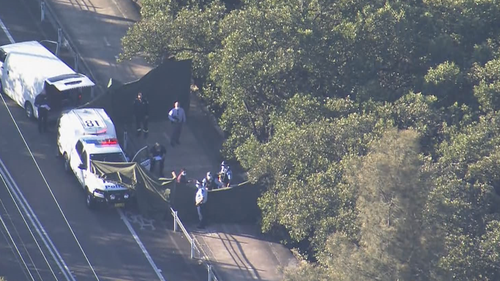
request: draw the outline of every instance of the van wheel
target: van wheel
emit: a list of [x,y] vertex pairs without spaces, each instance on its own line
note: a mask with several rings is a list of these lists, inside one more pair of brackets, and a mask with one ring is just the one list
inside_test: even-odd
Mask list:
[[95,207],[95,201],[92,194],[90,192],[87,186],[86,191],[86,204],[87,208],[92,209],[96,208]]
[[64,169],[66,173],[70,173],[71,169],[70,167],[69,158],[67,154],[66,155],[66,151],[63,155],[64,159]]
[[33,108],[30,102],[26,102],[24,108],[25,106],[25,111],[26,115],[29,119],[33,119],[34,117],[34,113]]

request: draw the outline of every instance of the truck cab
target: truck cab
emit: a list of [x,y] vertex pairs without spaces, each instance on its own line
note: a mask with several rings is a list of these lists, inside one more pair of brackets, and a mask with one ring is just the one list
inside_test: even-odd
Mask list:
[[64,167],[66,171],[75,175],[82,187],[86,193],[86,203],[89,208],[92,208],[98,204],[105,204],[117,207],[123,207],[134,199],[135,195],[134,191],[126,187],[101,177],[96,173],[92,167],[92,161],[115,162],[127,162],[126,156],[118,143],[113,123],[103,109],[98,109],[87,108],[83,109],[74,109],[62,114],[58,122],[58,148],[60,153],[64,159]]

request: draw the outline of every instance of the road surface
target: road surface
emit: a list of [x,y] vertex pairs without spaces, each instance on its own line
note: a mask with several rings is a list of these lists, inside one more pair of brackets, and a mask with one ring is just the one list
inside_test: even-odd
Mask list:
[[[27,280],[206,280],[206,270],[195,261],[189,259],[189,244],[179,233],[172,233],[170,224],[148,220],[132,211],[109,209],[91,211],[86,208],[83,190],[73,176],[64,173],[62,160],[56,157],[55,135],[54,128],[46,134],[40,135],[37,130],[36,123],[26,118],[23,110],[4,95],[0,100],[0,234],[0,276],[6,276],[8,281]],[[56,34],[47,23],[41,24],[37,0],[0,0],[0,45],[29,40],[57,40]],[[64,60],[71,63],[71,57]]]

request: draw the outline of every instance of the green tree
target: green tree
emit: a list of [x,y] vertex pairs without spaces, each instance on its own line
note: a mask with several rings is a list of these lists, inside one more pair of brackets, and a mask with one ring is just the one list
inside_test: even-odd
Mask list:
[[350,237],[340,232],[333,234],[319,258],[320,263],[326,268],[331,280],[431,280],[431,276],[433,257],[427,239],[428,229],[423,217],[427,195],[431,187],[429,172],[425,169],[424,160],[420,154],[419,135],[412,130],[400,131],[392,129],[386,132],[380,140],[373,143],[367,155],[361,158],[352,168],[348,181],[350,186],[357,190],[358,197],[356,202],[357,220],[359,227],[359,240],[354,243]]
[[[282,238],[297,242],[310,242],[309,257],[317,259],[317,264],[304,264],[286,274],[290,279],[338,280],[499,280],[498,268],[498,196],[500,184],[499,100],[499,5],[494,1],[337,0],[277,0],[245,1],[229,7],[223,1],[185,0],[144,0],[142,20],[134,25],[123,39],[123,59],[144,55],[151,63],[159,63],[167,56],[193,60],[193,77],[201,90],[200,95],[219,119],[219,123],[229,136],[225,144],[226,156],[236,158],[248,172],[249,179],[268,187],[258,202],[262,212],[262,226],[265,231],[281,230]],[[390,130],[380,139],[386,127],[400,130]]]
[[472,69],[470,76],[474,80],[475,84],[473,92],[479,103],[481,108],[484,112],[488,112],[498,110],[500,109],[500,59],[494,59],[487,62],[484,66],[480,66],[479,64],[475,64]]
[[150,1],[146,1],[142,10],[143,18],[130,29],[122,40],[123,50],[120,59],[129,59],[136,56],[144,56],[150,63],[157,64],[172,55],[179,59],[193,59],[194,76],[203,78],[208,76],[209,60],[209,54],[220,48],[221,40],[218,36],[219,32],[219,23],[226,13],[224,5],[218,1],[214,1],[207,5],[179,6],[177,2],[163,1]]
[[342,183],[342,175],[345,169],[344,158],[362,153],[376,132],[381,130],[381,126],[373,116],[352,113],[346,117],[330,121],[326,120],[315,122],[285,130],[277,129],[271,141],[265,144],[260,144],[255,140],[249,142],[237,149],[237,156],[249,170],[249,178],[267,185],[268,189],[259,200],[259,205],[262,210],[262,224],[265,231],[271,230],[276,226],[280,225],[285,227],[293,241],[300,241],[304,239],[310,239],[314,243],[321,245],[332,231],[336,229],[344,229],[348,232],[355,228],[351,225],[353,218],[353,191],[348,189]]
[[315,281],[331,281],[330,277],[326,273],[323,267],[319,266],[315,266],[305,261],[301,261],[298,266],[289,267],[285,269],[283,279],[287,281],[300,281],[304,280]]
[[439,234],[442,246],[440,251],[436,251],[436,255],[440,257],[439,267],[450,275],[456,280],[498,280],[500,272],[497,266],[491,262],[491,257],[498,254],[495,247],[485,246],[487,242],[494,237],[496,232],[491,226],[496,224],[499,219],[498,208],[499,199],[494,187],[498,185],[499,166],[495,164],[499,161],[498,150],[500,138],[496,128],[499,124],[498,113],[492,113],[481,117],[478,121],[468,122],[450,131],[450,135],[441,145],[439,149],[440,158],[433,168],[435,175],[434,184],[435,188],[430,192],[427,207],[428,212],[426,216],[430,224],[435,225],[436,230]]
[[447,61],[438,65],[434,68],[431,67],[427,73],[424,77],[426,85],[426,91],[433,94],[437,96],[446,104],[452,103],[456,101],[461,92],[462,74],[459,68],[455,63]]
[[224,39],[222,48],[213,54],[210,72],[211,78],[220,89],[220,95],[216,101],[226,109],[221,119],[222,128],[231,132],[229,149],[236,147],[251,136],[262,142],[268,141],[271,132],[269,115],[279,108],[283,102],[298,94],[321,96],[329,95],[332,66],[329,62],[331,56],[324,51],[331,48],[330,44],[337,34],[325,34],[318,22],[318,2],[306,1],[301,5],[294,1],[253,1],[246,4],[245,9],[233,11],[225,17],[221,25],[221,32]]

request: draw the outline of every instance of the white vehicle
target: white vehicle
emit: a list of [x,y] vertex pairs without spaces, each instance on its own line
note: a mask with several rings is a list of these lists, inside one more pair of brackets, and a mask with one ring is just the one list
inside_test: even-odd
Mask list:
[[115,127],[111,120],[104,110],[99,108],[84,108],[70,110],[62,114],[58,122],[57,142],[58,150],[65,160],[64,167],[67,172],[72,171],[86,192],[86,203],[89,208],[93,207],[98,203],[105,203],[117,207],[123,207],[127,203],[134,199],[135,195],[133,191],[117,184],[98,177],[93,171],[91,164],[93,160],[109,162],[127,162],[126,156],[117,142]]
[[3,92],[18,104],[25,109],[26,115],[30,118],[38,118],[38,110],[34,107],[34,103],[36,96],[45,90],[47,94],[50,108],[49,114],[49,118],[53,119],[59,115],[63,109],[74,108],[78,106],[83,95],[90,93],[95,85],[89,78],[82,74],[77,73],[37,41],[29,41],[0,46],[0,92]]

